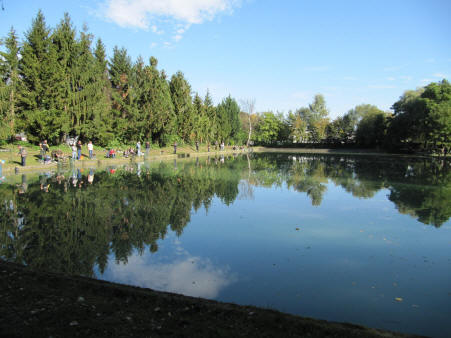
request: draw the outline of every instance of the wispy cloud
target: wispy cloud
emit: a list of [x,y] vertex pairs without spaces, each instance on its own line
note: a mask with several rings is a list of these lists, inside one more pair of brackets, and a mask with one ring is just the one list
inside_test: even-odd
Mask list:
[[159,28],[159,24],[171,22],[174,27],[174,40],[178,41],[190,26],[194,24],[201,24],[206,21],[210,21],[222,13],[230,13],[240,4],[240,0],[105,0],[101,7],[105,17],[115,23],[122,27],[128,27],[146,30],[158,34],[163,34],[163,31]]
[[434,73],[433,76],[439,78],[447,78],[447,75],[443,73]]
[[428,58],[428,59],[424,61],[427,63],[435,63],[436,62],[435,58]]
[[430,83],[435,81],[435,79],[425,78],[426,79],[422,79],[421,82],[422,85],[426,85]]
[[347,81],[356,81],[357,79],[356,77],[350,76],[345,76],[343,79]]

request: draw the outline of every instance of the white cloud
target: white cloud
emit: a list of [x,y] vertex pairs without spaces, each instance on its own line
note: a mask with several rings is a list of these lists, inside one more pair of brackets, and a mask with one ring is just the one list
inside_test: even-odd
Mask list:
[[434,79],[430,79],[426,78],[427,79],[422,79],[421,82],[423,85],[426,85],[430,83],[435,81]]
[[430,58],[425,61],[427,63],[435,63],[436,60],[434,58]]
[[387,80],[390,81],[394,81],[397,79],[393,77],[387,77]]
[[174,36],[173,39],[177,42],[181,40],[183,36],[180,34],[178,34]]
[[109,267],[113,280],[121,283],[154,289],[157,290],[177,293],[195,297],[210,298],[216,298],[220,291],[225,287],[236,281],[236,277],[230,274],[230,269],[227,267],[217,267],[208,259],[191,256],[182,250],[181,254],[186,256],[171,263],[155,263],[149,264],[142,256],[134,255],[129,257],[127,265],[115,264]]
[[150,45],[151,48],[153,48],[157,47],[158,44],[156,42],[152,42]]
[[356,77],[350,76],[345,76],[343,79],[347,81],[356,81],[357,79]]
[[442,73],[434,73],[433,76],[439,78],[443,78],[441,79],[446,78],[447,78],[447,75]]
[[175,25],[175,40],[178,41],[180,36],[193,24],[202,24],[203,22],[212,20],[221,13],[229,13],[240,4],[240,0],[105,0],[102,6],[104,16],[115,23],[122,27],[128,27],[149,30],[157,34],[163,34],[163,31],[158,28],[158,25],[162,23],[171,23]]

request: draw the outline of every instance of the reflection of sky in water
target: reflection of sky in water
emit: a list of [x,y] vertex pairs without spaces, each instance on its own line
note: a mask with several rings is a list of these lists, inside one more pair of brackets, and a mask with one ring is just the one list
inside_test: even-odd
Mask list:
[[190,296],[206,298],[212,299],[217,297],[221,290],[234,282],[236,278],[232,274],[227,266],[220,267],[213,264],[210,259],[191,255],[187,251],[182,248],[180,240],[174,239],[173,233],[165,240],[165,245],[161,247],[157,253],[151,254],[148,252],[141,256],[136,253],[128,258],[128,264],[115,264],[112,259],[107,269],[101,278],[125,284],[129,284],[141,287],[151,288],[156,290],[173,292]]

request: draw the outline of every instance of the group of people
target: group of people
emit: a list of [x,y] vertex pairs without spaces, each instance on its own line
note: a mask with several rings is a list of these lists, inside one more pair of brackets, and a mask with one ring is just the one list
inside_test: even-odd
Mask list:
[[[39,144],[40,150],[40,157],[42,162],[46,163],[52,160],[47,154],[50,149],[46,139]],[[72,155],[72,159],[75,160],[75,159],[80,160],[83,158],[82,151],[82,142],[79,140],[71,145]],[[140,141],[137,141],[135,149],[131,148],[124,151],[124,157],[134,156],[135,155],[142,156],[141,145]],[[21,158],[21,162],[22,166],[25,166],[27,154],[26,148],[22,146],[19,146],[19,154]],[[90,140],[87,145],[89,155],[89,159],[93,159],[93,144],[91,140]],[[105,153],[107,158],[116,158],[116,150],[112,148]],[[216,141],[214,145],[216,150],[219,148],[222,152],[225,148],[224,140],[220,144]],[[146,155],[150,150],[150,142],[145,142]],[[175,155],[177,152],[177,142],[174,142],[173,146]],[[197,140],[195,143],[196,151],[199,151],[199,143]],[[210,152],[210,142],[207,145],[208,152]],[[238,146],[234,146],[232,150],[238,150]],[[239,147],[240,150],[244,149],[244,147]]]
[[[82,160],[82,143],[79,139],[78,142],[72,144],[71,148],[72,150],[72,159]],[[89,155],[89,159],[92,159],[93,157],[93,144],[91,140],[90,140],[87,145]]]

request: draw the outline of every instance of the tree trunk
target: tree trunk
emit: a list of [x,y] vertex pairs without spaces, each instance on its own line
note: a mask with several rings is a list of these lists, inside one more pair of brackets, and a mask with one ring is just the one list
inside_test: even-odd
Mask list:
[[249,147],[250,143],[250,142],[252,131],[251,116],[249,112],[248,116],[249,122],[249,131],[247,143],[247,147]]

